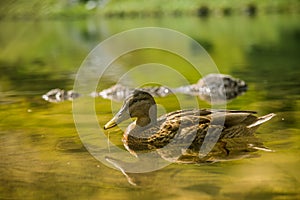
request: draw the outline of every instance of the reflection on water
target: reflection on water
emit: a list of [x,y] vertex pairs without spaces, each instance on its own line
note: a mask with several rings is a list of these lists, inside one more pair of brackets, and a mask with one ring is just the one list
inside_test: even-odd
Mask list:
[[[106,156],[106,161],[107,161],[123,173],[129,183],[135,186],[137,186],[142,183],[134,179],[139,175],[134,175],[133,171],[139,171],[142,169],[136,169],[147,166],[152,165],[157,162],[158,159],[163,159],[168,161],[171,163],[200,164],[205,164],[228,161],[243,159],[248,158],[255,158],[261,155],[253,152],[262,151],[271,152],[273,151],[264,146],[260,140],[254,136],[249,136],[245,137],[226,139],[220,139],[208,153],[204,155],[201,154],[202,151],[197,151],[189,149],[182,153],[184,144],[176,145],[173,147],[167,147],[156,149],[155,152],[145,152],[136,151],[134,155],[138,154],[138,160],[133,163],[124,161],[114,157]],[[182,151],[179,154],[183,154],[179,156],[178,155],[178,151]],[[129,151],[133,151],[132,149]]]
[[[244,93],[247,89],[247,85],[244,81],[234,78],[230,75],[218,74],[208,74],[201,79],[195,84],[181,86],[177,88],[170,88],[166,86],[152,86],[137,88],[149,93],[154,97],[165,97],[172,94],[181,93],[193,96],[197,96],[210,104],[225,104],[231,100]],[[110,87],[99,92],[93,92],[88,95],[94,97],[101,97],[105,99],[109,99],[115,101],[122,101],[133,92],[136,88],[132,88],[119,84],[117,84]],[[81,96],[82,95],[71,90],[67,91],[61,89],[55,88],[57,89],[52,89],[42,96],[43,99],[49,102],[54,103],[58,103],[67,100],[71,101]]]
[[[179,17],[171,19],[167,18],[128,19],[88,19],[84,21],[1,21],[0,41],[2,45],[0,57],[0,151],[1,155],[0,170],[0,198],[5,199],[15,198],[44,199],[98,199],[104,197],[108,199],[131,199],[136,198],[155,199],[180,199],[185,198],[220,199],[296,199],[300,199],[299,152],[300,137],[299,126],[299,44],[299,15],[259,15],[253,19],[245,16],[213,17],[204,19]],[[194,38],[204,46],[217,64],[221,73],[229,74],[246,81],[249,87],[246,93],[228,104],[228,109],[255,110],[261,115],[273,112],[277,114],[276,118],[259,129],[257,136],[272,152],[258,151],[253,153],[259,157],[198,165],[172,164],[161,170],[144,174],[129,174],[140,185],[136,187],[131,186],[119,171],[106,167],[91,156],[82,145],[76,131],[72,116],[72,102],[51,104],[41,99],[41,95],[53,88],[61,88],[72,89],[74,77],[79,66],[89,51],[101,41],[113,34],[130,28],[141,27],[146,25],[173,28]],[[112,86],[122,72],[132,68],[140,62],[132,59],[130,55],[122,58],[115,70],[108,71],[99,84],[99,91]],[[95,98],[99,123],[102,125],[111,118],[110,100]],[[171,96],[157,100],[168,112],[179,108],[176,102]],[[185,61],[173,59],[166,59],[164,64],[178,69],[188,65]],[[189,70],[181,70],[190,83],[196,83],[200,77]],[[112,142],[122,147],[121,131],[116,131],[109,136]],[[210,107],[206,102],[199,100],[200,107]],[[150,60],[162,56],[154,51]],[[191,99],[186,98],[184,103],[189,104]]]

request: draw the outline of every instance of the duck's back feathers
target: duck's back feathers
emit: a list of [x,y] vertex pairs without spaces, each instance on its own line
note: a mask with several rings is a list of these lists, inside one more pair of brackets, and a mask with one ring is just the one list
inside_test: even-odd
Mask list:
[[258,117],[256,121],[251,124],[246,127],[248,128],[252,128],[257,127],[263,123],[264,123],[274,117],[276,114],[272,113],[271,113],[269,114],[268,114],[264,116]]
[[136,141],[144,146],[138,145],[139,149],[143,148],[152,149],[157,149],[162,148],[171,142],[185,145],[185,143],[194,144],[191,146],[201,146],[202,143],[209,129],[218,130],[219,134],[217,139],[241,137],[244,136],[252,136],[258,126],[272,118],[275,114],[271,114],[261,117],[257,117],[253,114],[257,113],[253,111],[215,110],[204,109],[200,110],[195,109],[191,110],[180,110],[169,113],[157,119],[156,124],[150,124],[145,127],[136,127],[126,133],[130,138],[126,138],[126,143],[130,149],[136,149]]

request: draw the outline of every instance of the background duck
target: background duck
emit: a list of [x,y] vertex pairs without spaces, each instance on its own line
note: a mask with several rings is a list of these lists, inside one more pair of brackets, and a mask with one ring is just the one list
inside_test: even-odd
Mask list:
[[225,103],[241,95],[247,91],[248,87],[245,81],[233,77],[229,75],[223,74],[208,74],[201,79],[195,84],[180,87],[175,89],[174,92],[181,93],[194,96],[198,96],[201,99],[212,104],[220,104]]
[[[152,96],[157,97],[164,97],[176,93],[180,93],[193,96],[198,96],[199,98],[212,104],[221,104],[233,99],[237,97],[247,91],[247,84],[243,81],[239,79],[233,77],[229,75],[221,74],[208,74],[201,79],[195,84],[188,85],[182,86],[175,88],[170,88],[166,86],[148,86],[139,89],[151,94]],[[136,89],[119,84],[117,84],[110,87],[99,92],[95,91],[89,94],[92,97],[101,97],[105,99],[109,99],[117,102],[122,101]],[[77,98],[82,95],[71,90],[67,91],[60,89],[52,89],[47,93],[42,96],[44,100],[52,103],[56,103],[61,102],[67,100],[72,100]]]
[[[247,85],[244,81],[225,74],[209,74],[198,80],[197,83],[189,85],[182,86],[175,88],[169,88],[165,86],[150,86],[141,88],[139,89],[149,93],[155,97],[164,97],[174,93],[180,93],[193,96],[197,96],[201,99],[209,103],[214,104],[221,104],[233,99],[241,95],[247,91]],[[110,99],[116,101],[122,101],[130,94],[134,91],[134,88],[127,87],[120,84],[117,84],[109,88],[101,91],[98,95],[106,99]]]
[[[109,129],[130,118],[137,118],[134,122],[129,125],[123,135],[123,143],[126,149],[134,155],[146,151],[158,150],[166,159],[171,161],[180,160],[180,157],[193,156],[201,157],[201,152],[204,156],[213,148],[214,144],[222,140],[243,137],[251,137],[259,126],[263,123],[271,119],[275,114],[271,113],[261,117],[256,117],[254,111],[215,110],[205,109],[180,110],[169,113],[157,118],[157,109],[155,100],[149,93],[140,90],[136,90],[126,98],[121,109],[110,121],[105,124],[104,129]],[[226,142],[223,144],[226,146]]]

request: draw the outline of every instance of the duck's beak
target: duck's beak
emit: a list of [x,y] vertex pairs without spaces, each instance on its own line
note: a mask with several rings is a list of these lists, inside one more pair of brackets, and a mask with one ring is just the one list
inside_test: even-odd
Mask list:
[[114,117],[108,122],[104,125],[104,130],[106,130],[110,128],[115,127],[117,125],[116,120],[117,122],[116,116]]
[[122,109],[108,122],[104,125],[104,130],[108,130],[107,129],[115,127],[115,126],[124,121],[130,118],[129,114],[126,112],[124,108]]

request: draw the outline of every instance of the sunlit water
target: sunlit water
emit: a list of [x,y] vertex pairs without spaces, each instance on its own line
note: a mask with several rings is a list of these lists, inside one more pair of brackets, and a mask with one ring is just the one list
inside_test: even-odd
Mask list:
[[[299,15],[272,15],[254,17],[238,16],[234,17],[186,18],[102,19],[90,19],[79,21],[1,21],[0,41],[2,46],[0,57],[0,148],[1,152],[0,173],[0,199],[163,199],[300,199],[299,155],[300,151],[299,102],[299,49],[300,34]],[[106,166],[91,156],[81,143],[74,124],[72,112],[72,102],[67,101],[55,104],[44,101],[40,96],[53,88],[72,89],[77,70],[86,56],[99,42],[120,31],[143,26],[157,26],[171,28],[184,33],[198,41],[208,52],[214,60],[221,73],[230,74],[248,82],[249,89],[247,93],[228,103],[227,109],[254,110],[261,115],[272,112],[278,114],[275,118],[260,127],[256,135],[272,152],[258,151],[253,158],[235,160],[199,165],[172,164],[160,170],[149,173],[130,175],[138,186],[132,186],[121,172]],[[130,59],[131,55],[116,62],[115,69],[107,72],[98,87],[99,90],[110,87],[122,72],[130,69],[141,62]],[[121,103],[113,103],[109,100],[97,98],[95,104],[99,124],[103,125],[112,117],[111,108],[117,109]],[[157,100],[161,107],[161,113],[181,108],[173,95],[166,98]],[[110,141],[122,148],[121,137],[122,131],[116,128],[109,132]],[[183,61],[165,59],[163,63],[178,70],[180,63],[184,69],[187,64]],[[188,70],[182,70],[189,83],[195,83],[201,77]],[[153,59],[161,60],[162,54],[151,52],[151,59],[144,57],[145,61]],[[200,107],[210,107],[209,103],[199,100]],[[190,98],[186,97],[182,104],[190,104]],[[81,97],[77,101],[84,101],[92,97]],[[172,80],[169,74],[164,74],[166,78]],[[133,77],[139,79],[144,77]]]

